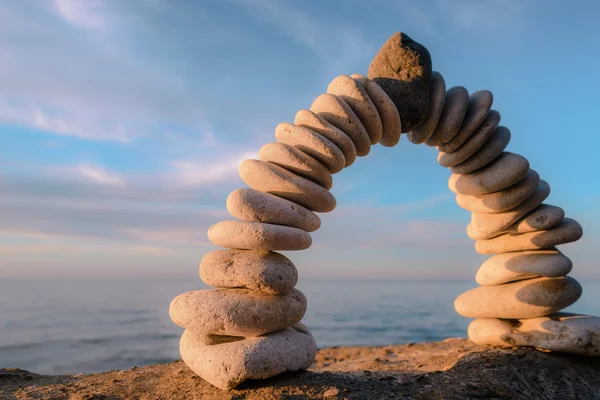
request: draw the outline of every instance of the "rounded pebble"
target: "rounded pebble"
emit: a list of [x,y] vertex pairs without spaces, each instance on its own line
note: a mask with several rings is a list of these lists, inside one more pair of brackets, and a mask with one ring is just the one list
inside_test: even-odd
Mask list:
[[450,168],[450,172],[458,174],[468,174],[484,167],[495,160],[503,153],[509,143],[511,138],[511,134],[509,129],[503,126],[499,126],[489,140],[469,158],[463,162]]
[[427,119],[420,125],[416,127],[407,134],[410,141],[415,144],[419,144],[432,139],[428,144],[433,145],[437,143],[438,139],[432,137],[440,120],[446,97],[446,87],[444,78],[440,73],[435,71],[431,73],[430,96],[430,110]]
[[213,225],[208,230],[208,237],[211,242],[218,246],[236,249],[267,250],[303,250],[309,248],[312,243],[312,239],[308,233],[300,229],[292,227],[256,222],[252,222],[232,220],[226,220]]
[[467,90],[461,86],[457,86],[449,89],[446,93],[442,112],[434,132],[426,142],[427,144],[432,146],[445,143],[451,140],[458,132],[461,126],[469,104],[469,95]]
[[506,229],[506,233],[524,233],[550,229],[551,228],[557,225],[565,218],[565,211],[559,207],[543,204],[538,207]]

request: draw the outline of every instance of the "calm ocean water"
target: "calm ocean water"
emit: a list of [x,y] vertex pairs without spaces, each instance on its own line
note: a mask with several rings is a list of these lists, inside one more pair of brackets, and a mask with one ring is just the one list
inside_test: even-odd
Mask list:
[[[125,279],[116,280],[1,279],[0,284],[0,367],[17,367],[45,374],[62,374],[104,371],[171,361],[178,358],[178,341],[183,330],[172,323],[168,315],[168,307],[172,298],[184,291],[207,288],[194,280]],[[309,307],[303,322],[311,329],[320,347],[339,345],[377,345],[440,340],[447,337],[465,337],[468,321],[453,311],[453,300],[460,293],[476,285],[472,282],[339,282],[306,280],[299,283],[298,288],[307,295]],[[600,282],[583,282],[584,296],[569,311],[600,314]]]

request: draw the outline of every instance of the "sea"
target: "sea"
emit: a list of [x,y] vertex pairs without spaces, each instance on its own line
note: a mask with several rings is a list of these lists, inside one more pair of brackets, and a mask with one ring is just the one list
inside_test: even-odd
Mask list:
[[[43,374],[70,374],[99,372],[167,362],[178,359],[178,342],[183,330],[171,321],[168,314],[169,303],[176,295],[188,291],[208,288],[196,280],[184,279],[130,279],[82,279],[0,279],[0,368],[15,367]],[[475,282],[340,281],[318,280],[302,280],[297,286],[308,298],[308,309],[303,321],[313,333],[319,347],[360,345],[369,346],[435,341],[450,337],[465,337],[469,320],[457,315],[453,308],[453,301],[457,295],[475,286]],[[566,311],[600,315],[600,281],[583,281],[584,293],[581,299]]]

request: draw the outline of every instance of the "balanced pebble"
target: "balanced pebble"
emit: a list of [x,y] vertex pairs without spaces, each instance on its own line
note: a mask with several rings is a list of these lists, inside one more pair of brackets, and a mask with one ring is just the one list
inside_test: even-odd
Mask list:
[[455,309],[461,315],[468,318],[489,318],[512,319],[533,318],[551,314],[569,306],[577,301],[582,293],[582,289],[577,281],[569,277],[547,278],[543,277],[493,286],[481,286],[470,290],[460,295],[454,302]]
[[362,75],[358,74],[354,74],[350,76],[357,81],[366,91],[371,100],[375,106],[382,122],[382,135],[379,143],[387,147],[392,147],[399,143],[401,135],[402,128],[400,116],[396,107],[385,91],[373,81]]
[[476,275],[476,280],[479,285],[497,285],[509,282],[522,280],[540,276],[549,277],[556,277],[568,275],[572,268],[572,263],[570,259],[556,249],[544,250],[514,252],[498,254],[491,257],[484,262],[479,269]]
[[499,126],[489,140],[469,158],[463,162],[450,168],[450,172],[458,174],[467,174],[484,167],[495,160],[503,153],[510,141],[511,135],[510,130],[503,126]]
[[442,112],[434,132],[426,143],[433,146],[434,145],[442,144],[449,141],[458,133],[468,108],[469,102],[469,95],[467,90],[463,86],[458,86],[449,89],[446,93]]
[[357,156],[354,144],[348,135],[330,123],[320,116],[308,110],[299,110],[296,115],[294,121],[295,125],[306,127],[326,138],[336,145],[343,153],[345,160],[345,167],[352,165]]
[[267,250],[303,250],[309,248],[312,243],[312,239],[308,233],[300,229],[292,227],[256,222],[252,222],[232,220],[223,221],[211,226],[208,230],[208,237],[211,242],[218,246],[236,249]]
[[476,251],[481,254],[494,254],[519,251],[545,249],[552,248],[558,245],[577,241],[582,237],[583,233],[582,226],[573,219],[565,218],[560,224],[548,230],[531,232],[520,234],[504,234],[488,240],[477,240],[475,244]]
[[351,77],[346,75],[340,75],[331,81],[327,88],[327,92],[337,96],[347,103],[358,117],[365,128],[369,136],[371,145],[378,143],[381,139],[383,132],[383,128],[380,116],[375,106],[364,88],[355,80]]
[[213,290],[202,290],[186,292],[174,298],[170,305],[169,313],[171,318],[177,325],[195,332],[214,335],[220,335],[250,337],[257,336],[287,328],[299,322],[305,314],[307,303],[305,296],[296,289],[285,295],[272,295],[246,289],[217,289]]
[[296,147],[302,151],[320,162],[332,173],[336,173],[342,170],[346,163],[345,158],[341,150],[330,141],[317,133],[305,127],[299,126],[285,122],[276,126],[275,135],[278,142],[287,144]]
[[420,125],[416,127],[408,133],[408,137],[411,142],[415,144],[419,144],[432,139],[428,144],[433,145],[437,144],[438,138],[432,138],[442,114],[446,97],[446,87],[444,78],[440,73],[435,71],[431,74],[430,97],[430,110],[427,119]]
[[370,138],[365,128],[360,120],[348,105],[340,98],[330,93],[326,93],[317,97],[311,105],[310,110],[335,126],[350,137],[355,146],[357,155],[360,156],[366,156],[370,151]]
[[471,195],[481,195],[500,191],[514,185],[523,179],[527,175],[529,168],[529,162],[522,156],[514,153],[504,152],[498,159],[484,168],[466,175],[452,174],[449,180],[449,189],[455,193]]
[[332,194],[319,185],[311,181],[296,175],[276,165],[262,161],[249,159],[244,161],[240,164],[239,171],[240,176],[244,182],[254,189],[272,194],[289,200],[305,207],[312,211],[321,212],[328,212],[333,210],[336,205],[336,201]]
[[547,230],[559,224],[563,220],[565,215],[564,210],[559,207],[545,204],[542,204],[534,210],[506,229],[506,232],[511,233],[524,233],[543,230]]

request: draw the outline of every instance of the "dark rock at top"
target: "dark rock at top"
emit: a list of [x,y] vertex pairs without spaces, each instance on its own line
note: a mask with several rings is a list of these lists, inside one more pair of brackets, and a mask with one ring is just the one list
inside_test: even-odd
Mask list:
[[432,68],[430,52],[422,45],[416,42],[404,33],[397,32],[388,39],[371,62],[368,73],[368,77],[376,82],[390,97],[398,109],[401,118],[402,132],[407,132],[413,129],[426,120],[429,112],[429,91]]

